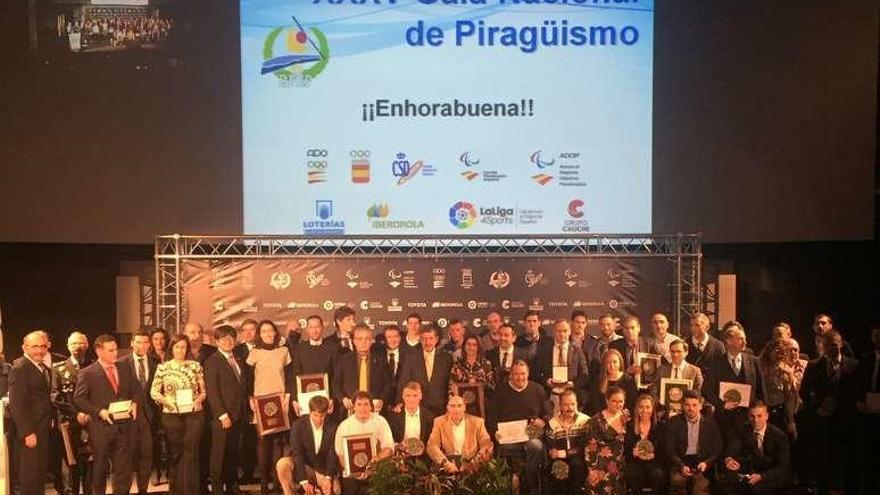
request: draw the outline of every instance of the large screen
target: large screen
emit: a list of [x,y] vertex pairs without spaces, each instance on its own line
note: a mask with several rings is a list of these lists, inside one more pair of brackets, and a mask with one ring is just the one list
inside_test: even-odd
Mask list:
[[248,233],[325,235],[410,234],[542,234],[608,232],[646,233],[651,231],[652,149],[653,1],[559,0],[550,1],[476,0],[471,1],[405,0],[241,0],[241,15],[244,232]]

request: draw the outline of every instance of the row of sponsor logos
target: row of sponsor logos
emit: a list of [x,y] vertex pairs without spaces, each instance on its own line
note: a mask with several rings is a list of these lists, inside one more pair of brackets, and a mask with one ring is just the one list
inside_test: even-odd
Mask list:
[[[457,230],[466,230],[479,224],[489,227],[504,226],[533,226],[543,223],[545,211],[540,209],[506,205],[478,206],[471,201],[463,200],[453,203],[448,210],[448,221]],[[376,230],[387,231],[401,230],[416,231],[426,228],[425,219],[415,217],[406,212],[402,215],[394,213],[389,202],[375,202],[366,207],[365,212],[370,227]],[[307,235],[341,235],[345,233],[346,221],[334,215],[334,200],[320,199],[315,201],[315,218],[303,221],[303,232]],[[590,231],[589,223],[586,217],[586,202],[579,197],[569,201],[564,213],[567,217],[559,228],[563,233],[585,233]]]
[[[509,271],[502,269],[493,270],[485,281],[476,280],[473,268],[461,267],[456,270],[443,267],[432,267],[430,272],[407,268],[391,268],[380,278],[369,280],[356,269],[352,268],[346,271],[343,285],[351,289],[369,289],[387,286],[393,288],[420,289],[424,280],[427,288],[438,289],[455,286],[464,289],[471,289],[478,286],[488,286],[498,290],[509,287],[515,278]],[[601,283],[613,288],[636,288],[639,284],[634,271],[609,268],[605,272]],[[526,268],[521,274],[522,288],[546,287],[551,285],[551,278],[544,269]],[[588,280],[576,268],[566,268],[562,274],[562,284],[569,288],[586,288],[594,286],[594,281]],[[303,278],[305,288],[313,289],[331,286],[331,281],[326,272],[319,270],[308,270]],[[287,289],[294,285],[294,277],[289,271],[274,271],[269,278],[268,284],[278,291]],[[253,277],[247,277],[246,281],[253,286]],[[215,280],[214,288],[220,286]]]
[[[377,169],[381,178],[401,187],[419,177],[433,177],[437,175],[438,167],[427,160],[411,157],[403,152],[373,162],[372,151],[364,149],[356,149],[334,155],[331,151],[325,148],[310,148],[305,151],[306,175],[307,185],[319,185],[328,181],[332,169],[339,167],[350,168],[350,181],[354,184],[370,184],[374,179],[373,168]],[[525,173],[529,175],[534,183],[543,186],[555,184],[567,187],[583,187],[587,184],[582,177],[581,152],[554,153],[543,150],[535,150],[519,160]],[[457,160],[449,159],[450,164],[454,163],[455,171],[464,182],[500,183],[508,179],[509,170],[488,164],[481,154],[473,151],[465,151],[457,155]]]
[[[575,309],[598,308],[616,310],[636,307],[635,301],[623,299],[593,300],[544,300],[540,298],[533,298],[529,300],[515,300],[505,299],[497,301],[477,300],[473,299],[467,300],[404,301],[396,297],[386,301],[364,300],[352,302],[331,300],[317,301],[267,302],[242,306],[235,305],[235,309],[244,313],[256,313],[268,310],[286,310],[333,311],[346,305],[364,312],[381,311],[388,313],[400,313],[405,311],[438,310],[500,311],[519,310],[543,311],[553,309]],[[231,308],[222,301],[215,301],[213,306],[214,312],[224,312]]]

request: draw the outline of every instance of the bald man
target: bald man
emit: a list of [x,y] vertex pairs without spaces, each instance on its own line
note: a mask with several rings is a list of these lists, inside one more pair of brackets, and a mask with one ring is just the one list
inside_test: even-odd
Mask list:
[[25,336],[22,344],[23,356],[15,361],[10,373],[9,394],[9,403],[10,413],[15,426],[14,448],[18,451],[19,483],[21,495],[41,495],[44,490],[49,457],[49,429],[54,412],[50,394],[50,370],[43,362],[48,352],[49,342],[45,332],[33,331]]
[[203,366],[207,358],[217,350],[215,346],[205,343],[203,326],[198,323],[192,322],[187,322],[184,327],[183,332],[187,337],[189,341],[192,358],[196,360]]
[[[67,466],[66,475],[62,475],[63,488],[65,493],[88,493],[91,489],[91,464],[89,460],[90,454],[84,454],[77,448],[81,446],[82,431],[86,430],[90,419],[89,415],[79,410],[74,404],[73,399],[77,378],[78,371],[92,363],[87,354],[89,343],[87,336],[79,331],[73,331],[67,339],[67,346],[70,356],[64,361],[54,363],[52,367],[52,389],[51,393],[52,401],[57,410],[59,425],[67,424],[76,457],[76,464],[70,465],[66,455],[61,455],[61,459]],[[62,453],[64,448],[62,443]]]

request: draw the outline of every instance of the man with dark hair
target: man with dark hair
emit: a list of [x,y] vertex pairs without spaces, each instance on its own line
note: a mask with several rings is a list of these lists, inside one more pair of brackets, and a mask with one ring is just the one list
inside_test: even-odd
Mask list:
[[[135,431],[131,448],[133,455],[133,468],[135,469],[138,493],[144,495],[149,492],[149,479],[152,471],[153,451],[153,432],[158,421],[160,411],[154,401],[147,401],[135,423]],[[149,396],[155,371],[159,364],[157,359],[149,355],[151,345],[149,333],[144,330],[139,330],[132,333],[131,340],[132,353],[119,360],[119,367],[127,366],[131,368],[144,394],[145,398]]]
[[422,395],[421,385],[417,382],[411,381],[404,384],[402,388],[402,398],[403,406],[400,412],[391,412],[386,415],[395,442],[399,443],[410,437],[418,438],[425,444],[427,444],[435,416],[430,410],[421,407]]
[[316,396],[309,400],[309,414],[296,420],[292,426],[290,434],[291,456],[279,459],[277,466],[278,476],[285,495],[294,495],[294,485],[307,495],[314,495],[319,488],[323,495],[339,495],[341,491],[338,480],[339,464],[334,447],[337,424],[328,416],[329,402],[325,397]]
[[45,332],[34,331],[27,334],[22,341],[23,356],[15,360],[9,376],[9,404],[10,414],[15,426],[15,438],[14,447],[18,458],[20,495],[43,495],[49,460],[49,430],[54,411],[50,396],[50,372],[43,362],[49,345]]
[[[826,313],[819,313],[814,316],[812,327],[814,334],[814,341],[817,356],[821,357],[822,353],[822,344],[824,336],[835,330],[832,317]],[[854,358],[855,354],[849,342],[842,340],[842,354],[847,357]]]
[[616,322],[614,315],[607,313],[600,316],[598,320],[600,336],[588,335],[583,345],[583,350],[588,362],[589,369],[597,370],[601,369],[601,360],[603,355],[610,347],[611,343],[622,338],[615,332]]
[[450,354],[454,360],[459,359],[462,355],[462,346],[467,329],[465,323],[461,320],[457,319],[453,319],[449,321],[447,329],[448,337],[445,342],[441,347],[441,350]]
[[232,326],[224,325],[217,328],[214,336],[219,350],[207,358],[205,365],[205,387],[211,414],[210,422],[212,442],[210,452],[210,474],[212,485],[212,494],[222,494],[224,486],[228,495],[236,495],[238,491],[237,482],[238,461],[241,452],[244,429],[248,426],[248,390],[244,378],[244,363],[235,357],[234,350],[236,344],[237,332]]
[[824,353],[820,358],[810,361],[806,367],[801,385],[800,394],[803,401],[802,412],[802,421],[807,427],[802,429],[804,445],[809,451],[822,453],[821,459],[814,456],[808,459],[817,463],[809,471],[815,474],[819,494],[825,494],[832,490],[854,493],[857,477],[852,468],[855,464],[853,444],[855,440],[856,406],[860,391],[860,380],[858,374],[858,361],[843,355],[843,339],[837,331],[832,330],[824,334],[822,342]]
[[[253,396],[254,384],[254,369],[247,362],[247,358],[250,352],[256,345],[258,322],[253,319],[244,319],[240,325],[238,331],[238,342],[232,351],[236,361],[240,364],[241,376],[246,396]],[[255,481],[253,475],[257,461],[257,437],[255,425],[252,423],[253,413],[248,406],[246,410],[246,416],[242,430],[240,463],[243,473],[240,480],[240,484],[250,484]]]
[[[338,340],[332,342],[331,337],[323,338],[325,330],[323,319],[317,315],[312,315],[307,318],[307,322],[303,337],[297,345],[291,366],[291,370],[293,377],[310,374],[319,374],[328,373],[328,385],[332,384],[334,377],[334,371],[338,357]],[[302,391],[292,390],[294,412],[298,417],[301,413],[301,407],[296,400],[296,393]],[[331,413],[336,409],[331,401]]]
[[[410,381],[416,381],[421,385],[424,398],[424,406],[436,416],[444,411],[448,394],[452,359],[448,354],[437,349],[438,337],[437,328],[432,325],[426,325],[421,332],[421,351],[411,351],[402,368],[399,379],[399,384],[404,384]],[[398,392],[397,398],[401,397],[402,387]]]
[[68,469],[64,480],[65,493],[89,493],[91,489],[91,480],[92,462],[86,448],[87,435],[86,430],[90,417],[77,409],[73,403],[73,398],[78,373],[80,369],[92,363],[87,354],[89,343],[85,334],[79,331],[74,331],[68,336],[67,345],[70,355],[67,360],[52,364],[52,402],[57,409],[59,429],[66,428],[71,442],[75,463],[71,465],[66,454],[61,456]]
[[402,352],[401,345],[402,340],[400,327],[395,324],[384,326],[382,333],[383,337],[382,342],[378,342],[373,345],[371,352],[385,364],[386,372],[390,383],[389,392],[387,396],[380,398],[384,401],[387,410],[397,404],[396,395],[399,383],[398,379],[403,361],[406,357],[408,353]]
[[343,406],[339,410],[350,412],[353,408],[353,398],[355,393],[359,391],[369,392],[374,399],[374,411],[380,412],[384,404],[384,398],[389,396],[391,382],[386,362],[370,351],[373,340],[371,329],[365,325],[357,324],[352,332],[354,352],[349,352],[338,356],[333,376],[333,384],[330,389],[335,401]]
[[334,325],[336,332],[325,339],[331,346],[337,347],[339,353],[349,352],[353,349],[353,345],[351,341],[351,333],[356,324],[355,317],[355,312],[351,307],[343,306],[334,311]]
[[354,395],[354,414],[339,424],[335,435],[334,446],[339,462],[342,467],[342,495],[364,495],[368,492],[369,482],[364,473],[352,473],[346,459],[346,448],[347,438],[353,435],[374,435],[376,454],[373,458],[377,460],[391,456],[394,446],[394,440],[387,422],[384,417],[373,412],[372,397],[368,392],[359,392]]
[[[131,460],[130,441],[135,432],[135,423],[139,414],[145,407],[145,396],[131,367],[116,365],[118,350],[115,338],[109,335],[101,335],[95,341],[95,349],[98,356],[98,361],[79,371],[74,398],[74,403],[78,409],[90,415],[89,430],[94,456],[93,485],[93,494],[104,495],[108,471],[108,463],[113,459],[113,491],[115,495],[127,494],[131,486]],[[111,404],[130,400],[130,413],[132,421],[116,419],[110,412]]]
[[[509,380],[499,384],[491,401],[491,409],[494,413],[494,420],[490,428],[496,431],[498,423],[525,420],[534,428],[543,429],[550,416],[549,406],[544,389],[538,384],[529,380],[529,364],[523,360],[516,360],[511,368]],[[525,494],[534,495],[539,492],[539,484],[544,458],[544,446],[540,437],[514,443],[510,442],[499,430],[494,434],[499,444],[498,455],[502,457],[518,457],[525,456]]]
[[618,350],[623,358],[623,366],[627,374],[632,375],[640,374],[641,370],[638,361],[638,353],[647,353],[660,355],[660,351],[652,337],[641,335],[640,320],[635,316],[629,316],[624,319],[623,326],[623,339],[619,339],[611,343],[609,348]]
[[414,350],[419,350],[421,343],[420,335],[423,319],[418,313],[412,313],[405,318],[406,325],[406,333],[404,337],[404,343],[401,347],[407,351]]
[[666,432],[667,459],[670,471],[670,495],[709,495],[709,471],[716,459],[721,455],[723,447],[721,433],[717,425],[711,417],[702,415],[703,400],[695,390],[686,390],[683,396],[683,414],[679,414],[669,421]]
[[514,362],[518,360],[526,360],[526,353],[522,350],[515,347],[514,343],[516,338],[515,331],[512,325],[505,323],[500,326],[498,333],[498,345],[487,353],[486,357],[491,363],[496,375],[496,383],[503,383],[507,381],[509,376],[510,370]]
[[749,424],[732,437],[727,447],[727,454],[724,460],[726,471],[723,479],[727,494],[753,494],[758,495],[778,493],[790,483],[790,454],[787,434],[769,422],[769,412],[766,404],[758,400],[749,407]]
[[552,346],[552,337],[546,336],[541,327],[540,313],[536,311],[530,310],[525,313],[523,320],[524,333],[516,339],[515,346],[523,352],[530,367],[539,368],[540,364],[535,362],[536,357],[546,351],[546,347]]
[[691,389],[700,392],[702,389],[704,380],[700,368],[686,361],[688,354],[688,343],[682,340],[675,340],[669,346],[669,353],[671,361],[660,365],[657,375],[658,382],[651,384],[651,392],[655,397],[659,397],[660,380],[664,378],[692,380],[692,384]]
[[587,330],[588,319],[586,313],[581,310],[572,310],[570,317],[571,333],[570,342],[583,351],[583,347],[586,342],[588,337]]

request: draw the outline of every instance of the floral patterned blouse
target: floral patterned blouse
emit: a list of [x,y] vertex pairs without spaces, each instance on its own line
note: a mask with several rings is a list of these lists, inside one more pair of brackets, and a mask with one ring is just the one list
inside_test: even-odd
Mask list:
[[202,367],[197,361],[191,360],[180,362],[173,359],[159,364],[156,370],[150,394],[151,398],[161,405],[163,413],[177,414],[181,413],[177,407],[177,390],[192,390],[194,411],[200,411],[206,396],[204,375]]
[[455,361],[451,369],[450,389],[454,383],[483,383],[486,391],[490,392],[494,390],[496,385],[495,376],[491,362],[486,358],[479,359],[474,363],[467,363],[464,357]]

